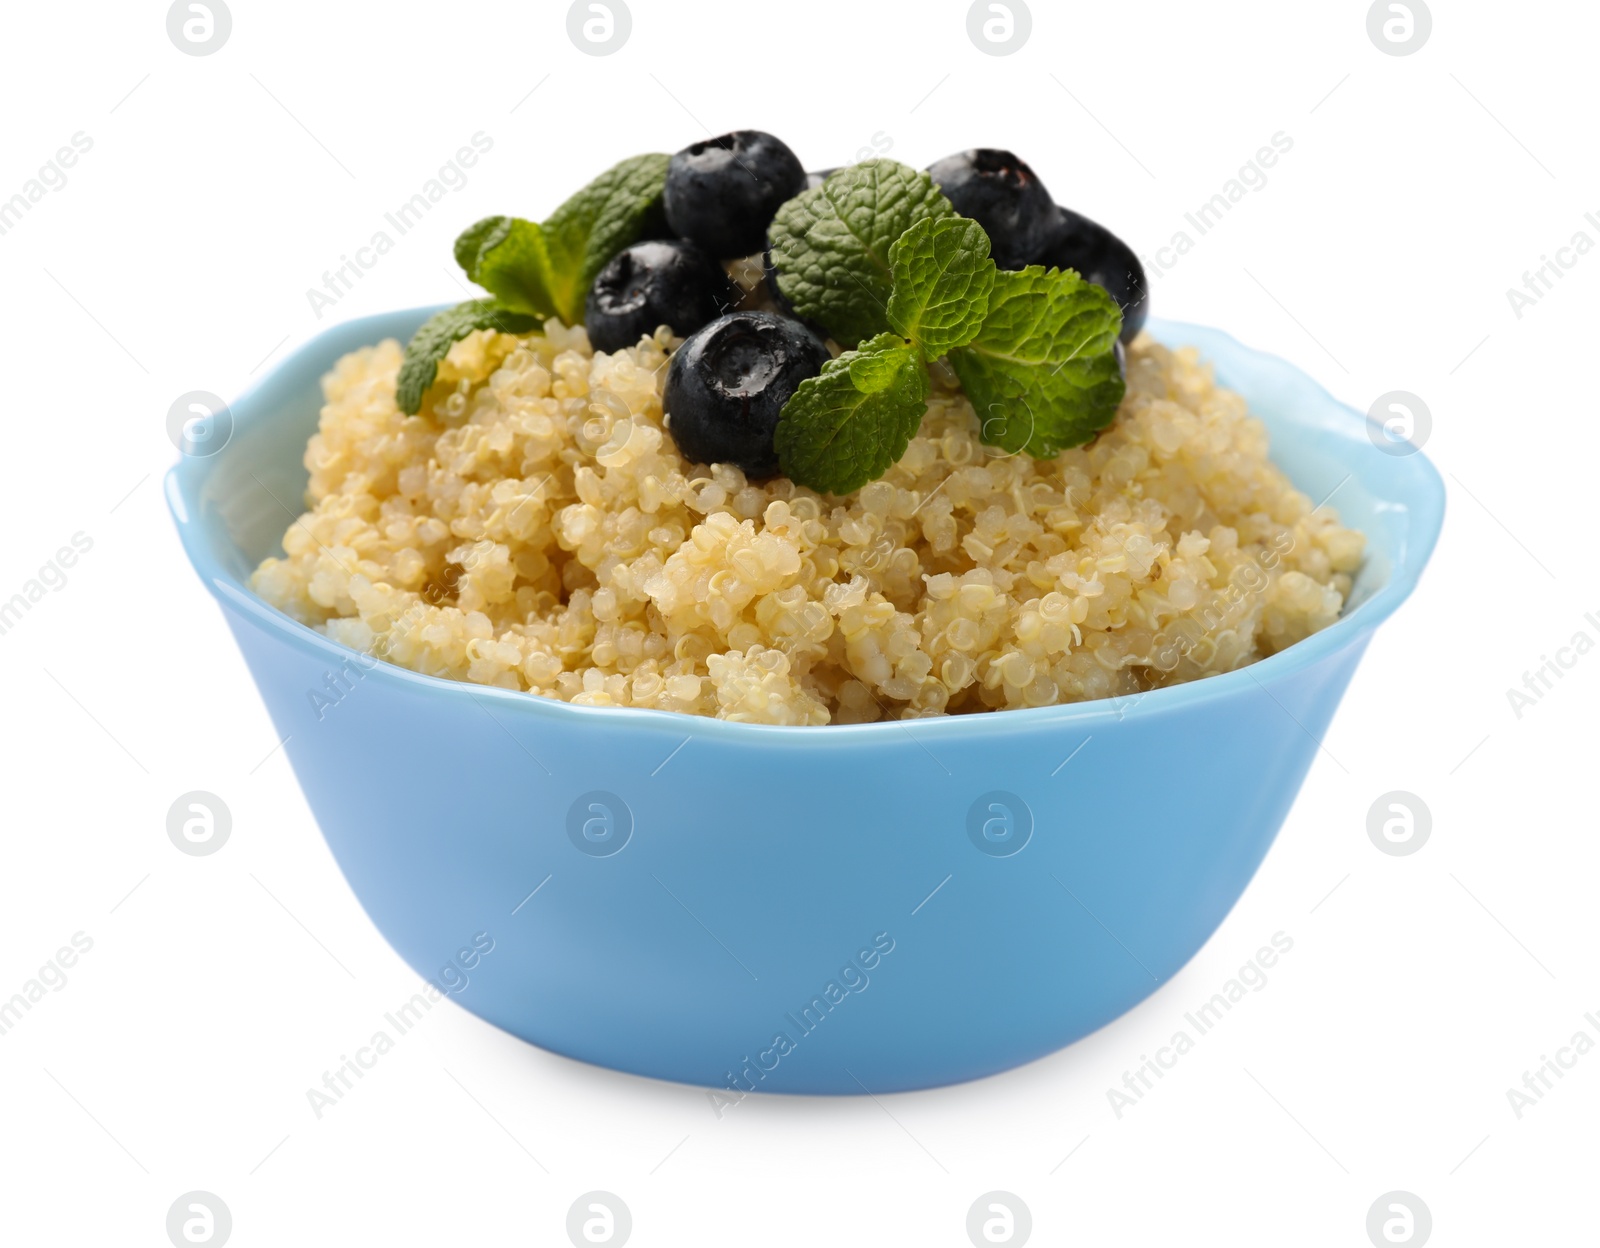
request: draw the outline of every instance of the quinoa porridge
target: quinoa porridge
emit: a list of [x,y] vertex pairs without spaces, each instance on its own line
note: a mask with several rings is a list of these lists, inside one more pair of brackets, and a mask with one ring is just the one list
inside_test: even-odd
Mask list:
[[552,320],[533,332],[474,331],[451,346],[417,414],[405,415],[395,401],[403,347],[392,339],[344,356],[324,379],[325,407],[307,450],[307,513],[284,533],[284,555],[263,560],[250,584],[268,602],[341,643],[417,671],[589,705],[648,707],[756,723],[820,725],[1031,707],[1127,694],[1234,669],[1281,650],[1337,619],[1363,554],[1363,538],[1297,491],[1269,458],[1266,430],[1191,350],[1170,351],[1142,333],[1126,346],[1126,391],[1112,423],[1088,443],[1040,460],[983,444],[975,411],[946,363],[932,365],[926,412],[903,455],[880,477],[843,498],[820,494],[783,476],[753,482],[735,465],[697,466],[680,453],[663,419],[663,387],[675,338],[665,326],[635,346],[592,353],[585,329]]

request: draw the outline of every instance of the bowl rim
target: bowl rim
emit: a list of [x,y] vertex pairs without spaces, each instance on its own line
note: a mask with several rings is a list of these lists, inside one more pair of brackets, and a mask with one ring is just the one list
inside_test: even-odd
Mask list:
[[[1420,450],[1387,459],[1391,465],[1408,465],[1403,491],[1389,487],[1388,496],[1402,495],[1413,523],[1384,583],[1370,596],[1324,629],[1272,655],[1236,669],[1140,693],[1042,707],[854,724],[811,726],[748,723],[649,708],[582,705],[532,693],[429,675],[379,659],[366,675],[439,696],[468,697],[511,713],[546,718],[554,727],[585,722],[678,735],[718,737],[748,743],[796,734],[810,741],[854,742],[916,727],[916,736],[958,737],[973,731],[1014,731],[1085,724],[1220,701],[1269,679],[1282,680],[1358,643],[1384,621],[1412,594],[1438,540],[1445,507],[1445,486],[1436,468]],[[220,456],[182,457],[164,476],[164,493],[186,555],[203,583],[224,608],[232,608],[293,647],[337,663],[357,652],[270,606],[217,561],[207,539],[214,520],[205,514],[200,498]],[[333,361],[320,362],[330,336],[365,343],[394,335],[393,323],[404,318],[424,318],[448,304],[375,313],[333,324],[313,335],[229,402],[235,430],[272,418],[272,412],[252,412],[252,404],[275,378],[312,367],[323,373]],[[1309,406],[1335,412],[1353,427],[1377,427],[1371,417],[1334,398],[1320,383],[1278,356],[1246,346],[1224,330],[1152,317],[1145,327],[1163,344],[1183,346],[1198,338],[1279,370],[1304,392]],[[975,727],[995,720],[993,728]]]

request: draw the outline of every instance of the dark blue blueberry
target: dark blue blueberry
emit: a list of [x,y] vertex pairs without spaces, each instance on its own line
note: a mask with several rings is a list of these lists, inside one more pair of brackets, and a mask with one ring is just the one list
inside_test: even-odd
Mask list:
[[676,235],[693,240],[718,260],[746,256],[761,249],[769,226],[779,207],[806,187],[806,174],[796,155],[782,141],[762,131],[741,130],[691,145],[671,157],[665,183],[664,204],[667,221]]
[[639,242],[617,254],[598,274],[587,299],[585,321],[591,345],[595,351],[612,352],[635,345],[665,323],[679,336],[688,336],[733,306],[738,294],[721,265],[692,243],[681,240]]
[[831,356],[823,342],[800,322],[765,312],[739,311],[719,318],[692,335],[671,357],[663,397],[668,429],[682,454],[692,462],[736,464],[752,479],[768,478],[780,472],[773,436],[783,406],[805,379],[817,375]]
[[1121,240],[1103,226],[1066,208],[1058,208],[1055,227],[1043,246],[1031,258],[1031,262],[1053,267],[1074,269],[1086,280],[1104,288],[1123,310],[1122,343],[1130,342],[1143,326],[1148,312],[1149,296],[1146,274],[1136,254]]
[[990,237],[992,258],[1001,269],[1019,269],[1025,266],[1049,235],[1055,206],[1049,193],[1030,166],[1009,151],[997,149],[972,149],[951,155],[929,166],[927,171],[960,215],[975,219]]

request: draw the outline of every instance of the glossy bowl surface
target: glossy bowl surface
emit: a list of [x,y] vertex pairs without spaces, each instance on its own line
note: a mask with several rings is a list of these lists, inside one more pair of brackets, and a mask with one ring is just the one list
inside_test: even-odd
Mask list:
[[1313,500],[1328,499],[1369,538],[1368,556],[1345,614],[1334,626],[1252,667],[1133,698],[931,720],[807,728],[745,725],[645,710],[591,708],[425,676],[356,654],[267,606],[244,583],[298,512],[307,476],[300,460],[320,410],[319,378],[342,353],[391,335],[404,341],[432,309],[412,309],[337,325],[309,342],[231,405],[231,437],[215,455],[185,458],[166,478],[167,497],[189,558],[223,610],[330,848],[371,919],[401,957],[465,1008],[543,1048],[617,1069],[696,1084],[798,1093],[874,1093],[946,1084],[998,1072],[1049,1053],[1106,1024],[1153,992],[1197,952],[1242,893],[1284,820],[1371,633],[1410,593],[1434,545],[1443,515],[1443,483],[1423,455],[1379,451],[1362,417],[1289,365],[1208,328],[1155,321],[1148,328],[1164,343],[1196,345],[1271,429],[1275,459]]

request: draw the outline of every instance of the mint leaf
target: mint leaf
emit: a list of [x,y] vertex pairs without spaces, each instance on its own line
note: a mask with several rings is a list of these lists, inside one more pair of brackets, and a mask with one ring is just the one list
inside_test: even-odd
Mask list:
[[581,323],[588,291],[600,269],[621,250],[633,243],[659,213],[669,156],[649,153],[620,162],[563,203],[543,225],[517,217],[495,216],[477,222],[457,237],[453,254],[470,279],[491,292],[506,308],[543,318],[558,316],[569,326]]
[[827,363],[818,375],[804,381],[785,405],[774,436],[782,471],[794,482],[828,494],[845,495],[880,476],[903,455],[926,410],[928,377],[918,352],[897,335],[885,333]]
[[890,248],[909,227],[921,220],[954,217],[954,209],[926,174],[890,160],[875,158],[838,170],[821,185],[782,204],[769,231],[771,258],[778,271],[778,286],[800,315],[819,321],[839,343],[864,340],[891,328],[887,310],[891,289]]
[[512,219],[505,216],[497,215],[480,220],[459,235],[453,246],[453,255],[470,280],[477,281],[477,266],[486,242],[501,235],[508,227]]
[[473,225],[456,240],[455,255],[470,279],[491,292],[503,307],[516,312],[545,318],[560,314],[553,290],[555,284],[550,255],[541,225],[517,217],[489,217]]
[[420,409],[422,397],[436,379],[438,366],[453,344],[475,330],[492,329],[508,333],[526,333],[538,327],[538,317],[507,310],[488,298],[463,303],[435,314],[416,331],[406,348],[396,387],[396,402],[402,412],[415,415]]
[[653,153],[628,158],[606,171],[561,205],[543,225],[550,266],[550,289],[557,313],[568,326],[581,323],[588,291],[600,269],[619,252],[639,239],[641,229],[660,208],[669,156]]
[[889,250],[892,285],[886,315],[893,330],[918,345],[927,359],[934,359],[972,340],[983,323],[998,267],[989,259],[990,241],[981,226],[974,220],[958,217],[935,220],[927,217],[916,222],[905,231]]
[[1113,352],[1122,321],[1119,307],[1103,288],[1086,282],[1075,272],[1031,265],[1020,271],[998,271],[990,296],[987,317],[972,343],[951,351],[949,359],[981,422],[981,441],[1012,452],[1026,449],[1035,459],[1052,458],[1063,449],[1085,443],[1113,421],[1126,387]]

